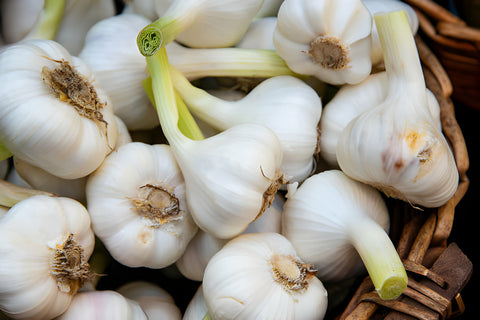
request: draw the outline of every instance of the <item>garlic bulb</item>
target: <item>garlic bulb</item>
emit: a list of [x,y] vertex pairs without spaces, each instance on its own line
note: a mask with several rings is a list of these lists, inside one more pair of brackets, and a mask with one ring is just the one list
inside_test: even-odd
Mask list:
[[150,129],[160,125],[155,110],[144,91],[141,81],[147,77],[145,58],[140,54],[136,45],[136,37],[141,29],[151,21],[146,18],[137,14],[129,14],[123,13],[96,23],[87,33],[84,47],[78,56],[88,64],[113,103],[115,114],[125,122],[129,130]]
[[[361,0],[373,17],[377,13],[384,12],[388,12],[402,10],[406,11],[412,33],[414,34],[417,32],[419,24],[418,18],[414,9],[408,4],[399,0]],[[377,65],[383,62],[383,53],[381,47],[379,38],[375,23],[372,24],[371,43],[371,59],[373,65]]]
[[384,55],[389,88],[387,96],[383,102],[352,120],[342,132],[337,145],[336,156],[340,167],[346,174],[355,179],[371,185],[381,190],[388,196],[407,201],[412,204],[428,207],[439,207],[448,201],[456,190],[459,178],[453,154],[445,138],[437,128],[436,123],[428,109],[424,78],[413,36],[404,10],[375,16]]
[[188,304],[183,316],[183,320],[194,320],[203,319],[208,312],[205,302],[203,294],[203,287],[201,283],[196,291],[194,295]]
[[56,176],[67,179],[79,178],[87,175],[96,169],[115,146],[117,138],[117,128],[110,100],[99,86],[87,65],[81,60],[72,56],[59,44],[50,40],[28,40],[9,46],[0,53],[0,81],[4,84],[0,90],[2,98],[0,105],[0,139],[15,156]]
[[[183,255],[176,261],[175,265],[184,277],[196,281],[202,281],[206,266],[211,257],[221,249],[228,240],[226,239],[219,239],[206,232],[199,230],[195,236],[188,245]],[[250,223],[248,227],[242,233],[249,233],[272,232],[281,233],[281,213],[283,209],[284,199],[277,193],[272,204],[259,218]]]
[[128,0],[123,2],[124,6],[122,14],[137,14],[143,16],[152,21],[159,18],[158,14],[156,10],[156,3],[159,1],[153,0]]
[[276,16],[268,16],[263,18],[257,19],[251,22],[249,26],[244,35],[240,41],[236,43],[235,47],[239,48],[256,49],[265,49],[276,50],[273,41],[273,36],[274,32],[277,22]]
[[87,262],[93,250],[94,244],[94,235],[90,225],[90,220],[87,210],[76,201],[66,198],[37,195],[28,198],[14,205],[0,220],[0,307],[8,316],[18,319],[51,319],[61,314],[67,309],[78,290],[90,277],[89,266]]
[[367,77],[371,71],[370,48],[370,36],[372,28],[372,19],[369,12],[360,0],[285,0],[281,6],[277,18],[277,23],[273,39],[276,50],[294,72],[305,75],[312,75],[325,82],[336,85],[347,83],[351,84],[358,83]]
[[162,48],[156,55],[147,58],[147,63],[152,79],[154,97],[162,128],[185,179],[187,203],[194,220],[201,229],[219,238],[231,238],[239,234],[270,205],[277,190],[284,182],[280,169],[283,154],[279,140],[271,130],[264,126],[250,123],[233,126],[217,135],[201,140],[192,140],[183,135],[177,125],[179,117],[173,85],[168,71],[170,66],[165,48]]
[[102,291],[91,291],[78,293],[74,298],[70,306],[66,312],[56,319],[61,320],[68,320],[101,319],[130,320],[145,320],[149,319],[138,303],[130,299],[126,298],[116,291],[108,290]]
[[[153,55],[162,47],[175,40],[190,47],[204,48],[227,47],[235,45],[241,38],[263,3],[263,0],[179,0],[157,3],[158,10],[165,12],[159,14],[160,18],[147,26],[139,33],[137,43],[141,53],[146,56]],[[166,6],[166,10],[162,9],[161,5]]]
[[69,53],[75,56],[79,53],[84,43],[85,35],[90,27],[97,22],[115,14],[115,3],[111,0],[46,0],[42,1],[34,0],[1,0],[2,31],[5,36],[6,43],[14,43],[27,38],[45,39],[54,40],[66,48]]
[[277,233],[254,233],[239,236],[228,242],[208,263],[203,280],[203,295],[210,315],[215,319],[322,319],[326,311],[327,305],[327,293],[323,285],[317,277],[311,265],[305,263],[298,257],[294,248],[286,238]]
[[314,156],[317,148],[318,136],[317,128],[322,112],[322,105],[320,97],[311,87],[301,80],[288,76],[280,76],[267,79],[254,88],[247,96],[240,100],[234,101],[227,101],[214,97],[203,90],[195,87],[175,69],[171,68],[173,82],[175,87],[190,110],[196,116],[219,130],[225,130],[239,124],[246,123],[255,123],[263,125],[271,129],[279,139],[283,153],[283,160],[281,166],[281,170],[288,178],[291,183],[303,181],[314,169]]
[[92,223],[95,233],[102,241],[113,258],[124,265],[132,267],[144,266],[152,268],[162,268],[174,263],[183,253],[188,243],[195,234],[197,227],[189,213],[185,198],[185,188],[182,174],[177,165],[168,145],[149,145],[137,142],[133,142],[123,146],[107,157],[102,165],[88,178],[86,189],[88,209],[92,219]]
[[160,319],[179,320],[183,318],[180,310],[175,304],[173,297],[166,291],[157,285],[146,281],[134,281],[123,285],[116,290],[126,298],[137,301],[149,319]]
[[378,191],[369,186],[349,178],[340,170],[328,170],[310,177],[296,190],[291,186],[284,207],[282,224],[283,228],[282,233],[292,244],[301,258],[314,264],[318,269],[317,276],[323,281],[329,281],[338,282],[350,277],[355,277],[362,273],[365,265],[375,287],[381,298],[386,299],[394,299],[402,293],[407,284],[406,272],[393,244],[387,234],[390,222],[387,207]]
[[[365,111],[376,106],[385,100],[388,93],[388,81],[386,71],[370,74],[366,79],[359,83],[354,85],[346,85],[342,86],[331,100],[325,105],[319,125],[320,133],[320,138],[319,142],[320,150],[320,154],[324,160],[334,167],[338,167],[336,156],[336,149],[339,136],[348,123],[360,114]],[[440,107],[438,102],[434,94],[426,88],[427,106],[435,122],[436,129],[441,130]]]
[[284,0],[264,0],[262,5],[258,12],[257,13],[255,18],[258,20],[264,17],[268,17],[277,16],[278,12],[279,9]]

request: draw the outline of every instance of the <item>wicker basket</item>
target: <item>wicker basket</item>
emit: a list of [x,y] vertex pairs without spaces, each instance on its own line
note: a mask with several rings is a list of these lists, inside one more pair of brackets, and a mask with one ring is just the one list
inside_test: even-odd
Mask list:
[[[420,33],[425,41],[436,55],[446,71],[453,84],[453,91],[450,91],[451,97],[455,100],[471,108],[480,109],[480,29],[467,26],[466,22],[434,2],[429,0],[403,0],[416,10],[419,20]],[[443,88],[451,90],[452,88]]]
[[419,210],[404,202],[392,199],[388,200],[392,216],[391,237],[404,264],[409,277],[408,287],[400,297],[391,301],[385,301],[379,298],[368,275],[361,283],[348,304],[336,318],[337,320],[350,319],[446,319],[461,314],[464,308],[460,293],[469,280],[473,270],[472,263],[455,244],[447,240],[451,232],[456,206],[467,191],[469,182],[466,172],[469,166],[469,160],[463,135],[455,117],[454,106],[451,99],[452,83],[441,63],[418,34],[416,41],[425,76],[427,86],[436,96],[440,104],[443,132],[453,149],[460,178],[459,186],[454,196],[442,207],[433,209]]

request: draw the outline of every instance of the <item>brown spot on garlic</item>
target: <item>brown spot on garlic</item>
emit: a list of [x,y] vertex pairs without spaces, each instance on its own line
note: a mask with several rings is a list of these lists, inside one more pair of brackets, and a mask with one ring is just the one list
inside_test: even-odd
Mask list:
[[57,245],[50,264],[51,266],[51,273],[55,278],[57,282],[57,285],[60,291],[65,293],[74,294],[81,288],[84,283],[90,279],[93,275],[90,270],[88,262],[84,261],[82,256],[83,252],[83,248],[75,241],[73,233],[66,240],[62,245]]
[[291,255],[274,255],[271,259],[272,270],[275,281],[281,284],[284,289],[289,292],[304,290],[308,288],[309,278],[314,277],[317,272],[311,265],[303,263]]
[[317,37],[310,42],[310,47],[306,54],[311,58],[313,62],[320,65],[325,68],[335,70],[341,70],[347,68],[348,64],[350,61],[349,48],[338,38],[334,36],[322,35]]
[[147,184],[138,188],[139,192],[137,198],[132,200],[134,207],[133,209],[140,215],[151,221],[153,227],[156,228],[167,222],[181,218],[180,217],[180,212],[179,201],[171,188],[158,185]]
[[103,119],[102,108],[106,105],[99,100],[96,90],[86,78],[77,72],[75,68],[67,61],[63,60],[56,60],[45,57],[48,59],[58,63],[58,67],[52,70],[46,66],[43,67],[41,73],[42,81],[51,88],[52,92],[58,99],[67,103],[73,106],[79,115],[95,122],[100,128],[100,124],[104,125],[103,133],[106,135],[108,123]]
[[263,214],[267,208],[269,208],[273,202],[275,195],[280,187],[284,184],[288,183],[289,182],[285,179],[283,173],[282,175],[279,169],[273,179],[271,179],[265,176],[262,169],[261,168],[262,174],[262,175],[271,181],[270,185],[264,193],[263,196],[263,202],[260,211],[254,220],[255,220]]

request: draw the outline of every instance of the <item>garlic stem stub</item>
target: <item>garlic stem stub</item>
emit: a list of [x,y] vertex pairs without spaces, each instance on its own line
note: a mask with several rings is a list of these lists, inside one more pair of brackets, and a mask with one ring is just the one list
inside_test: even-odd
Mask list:
[[94,171],[115,147],[118,133],[112,105],[109,98],[100,86],[95,82],[95,78],[87,64],[80,59],[70,55],[64,47],[52,40],[35,39],[22,41],[8,46],[0,54],[0,81],[4,84],[0,90],[2,98],[0,105],[0,139],[8,150],[17,157],[54,175],[66,179],[72,179],[84,177]]
[[241,235],[228,242],[221,250],[212,257],[206,268],[202,285],[205,302],[212,319],[323,319],[327,308],[327,293],[321,281],[315,276],[316,270],[310,265],[297,256],[295,249],[285,237],[277,233],[252,233]]
[[388,196],[406,201],[412,204],[427,207],[438,207],[446,203],[456,191],[459,178],[454,157],[451,149],[428,109],[424,77],[415,42],[404,10],[374,16],[382,47],[389,87],[387,96],[383,102],[352,120],[342,132],[337,144],[336,155],[340,168],[350,177],[378,188]]
[[245,124],[237,125],[214,136],[201,140],[192,140],[183,135],[177,125],[179,118],[174,89],[170,75],[168,58],[166,48],[161,48],[158,53],[151,57],[147,57],[147,63],[152,79],[155,103],[162,128],[184,176],[186,186],[187,202],[194,220],[201,229],[219,238],[232,238],[242,232],[250,222],[263,213],[270,205],[278,189],[283,183],[283,176],[280,171],[280,166],[283,156],[280,143],[276,135],[269,128],[256,124]]
[[26,37],[26,39],[33,39],[37,38],[42,39],[48,39],[53,40],[55,37],[60,26],[63,16],[66,0],[44,0],[44,6],[32,29]]
[[149,56],[154,54],[162,47],[175,40],[190,47],[212,48],[217,47],[229,47],[235,45],[243,36],[251,22],[261,7],[263,0],[245,0],[241,1],[231,0],[178,0],[170,3],[168,8],[158,19],[141,30],[137,38],[137,44],[142,55]]
[[318,139],[318,126],[322,112],[322,104],[321,99],[315,91],[303,81],[294,77],[286,76],[279,76],[266,79],[257,86],[245,97],[236,101],[227,101],[216,97],[203,90],[192,85],[181,73],[171,66],[170,70],[175,88],[194,115],[217,129],[222,131],[242,123],[255,123],[266,126],[276,134],[282,146],[283,158],[280,170],[287,176],[290,183],[302,181],[313,172]]
[[400,295],[407,286],[407,276],[401,260],[394,246],[387,233],[390,221],[386,205],[380,193],[372,187],[349,178],[341,170],[328,170],[309,177],[298,189],[294,190],[292,185],[287,195],[287,200],[284,206],[282,225],[282,233],[292,244],[301,258],[314,264],[318,270],[317,277],[323,281],[339,282],[362,274],[365,266],[379,295],[383,299],[394,299]]
[[92,276],[88,262],[93,251],[95,238],[91,226],[90,218],[86,209],[77,201],[67,198],[38,195],[24,200],[12,207],[0,220],[0,308],[6,315],[19,319],[52,319],[65,312],[78,291]]

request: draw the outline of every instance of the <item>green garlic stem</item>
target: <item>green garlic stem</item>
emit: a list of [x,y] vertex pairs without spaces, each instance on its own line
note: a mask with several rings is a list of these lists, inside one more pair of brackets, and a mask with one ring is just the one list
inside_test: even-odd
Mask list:
[[48,192],[27,188],[21,187],[6,181],[0,179],[0,206],[7,207],[9,208],[13,206],[17,203],[25,199],[35,195],[39,195],[56,196],[55,194]]
[[213,319],[208,312],[207,312],[203,318],[201,319],[204,320],[213,320]]
[[56,35],[61,23],[65,6],[65,0],[45,0],[44,7],[41,12],[37,22],[26,38],[29,39],[44,39],[53,40]]
[[[187,137],[194,140],[200,140],[204,139],[204,136],[195,120],[189,111],[179,94],[175,92],[176,98],[177,107],[179,115],[178,126],[181,132]],[[152,82],[151,76],[142,81],[143,87],[153,106],[155,106],[155,101],[153,93]]]
[[404,95],[407,91],[409,97],[414,99],[425,96],[425,83],[421,64],[413,35],[407,18],[406,11],[399,11],[376,14],[374,18],[384,56],[385,69],[389,80],[390,93],[394,94],[400,92]]
[[209,76],[224,77],[248,77],[265,78],[283,75],[288,75],[306,79],[308,77],[294,73],[275,50],[263,49],[223,48],[213,48],[209,49],[195,48],[187,48],[180,47],[166,49],[172,53],[171,63],[183,74],[190,80],[196,79]]
[[377,292],[382,299],[389,300],[397,298],[404,291],[407,286],[408,278],[402,262],[394,246],[385,230],[373,220],[369,218],[364,218],[351,224],[350,235],[354,246],[361,258],[368,272]]
[[9,158],[14,155],[6,148],[6,147],[0,140],[0,161],[2,161]]
[[175,92],[169,70],[169,63],[166,49],[162,46],[154,56],[146,56],[147,65],[152,81],[152,90],[154,99],[154,103],[160,122],[164,134],[171,146],[180,147],[192,141],[192,140],[183,135],[178,126],[179,116],[177,105]]

